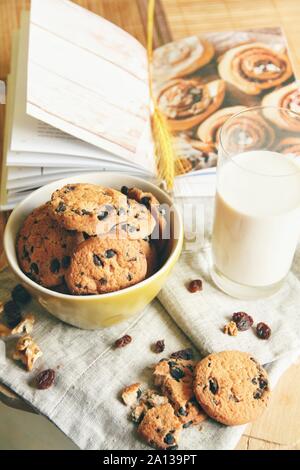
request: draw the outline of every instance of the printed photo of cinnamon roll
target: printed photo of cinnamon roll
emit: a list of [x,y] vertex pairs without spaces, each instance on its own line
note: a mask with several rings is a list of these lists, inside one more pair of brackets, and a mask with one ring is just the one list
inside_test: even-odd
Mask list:
[[191,139],[184,135],[180,135],[174,138],[174,146],[177,157],[175,164],[175,171],[177,175],[189,173],[188,172],[200,170],[216,166],[217,160],[217,153],[213,144],[209,144],[193,139]]
[[214,46],[208,41],[196,36],[192,36],[175,42],[169,43],[155,50],[153,56],[153,60],[154,80],[161,82],[188,75],[201,68],[210,62],[214,55]]
[[280,85],[292,76],[292,68],[288,56],[283,52],[279,52],[263,43],[255,42],[230,49],[224,54],[220,61],[218,68],[220,76],[226,81],[245,93],[249,95],[258,95],[263,91],[274,87]]
[[[245,115],[241,114],[239,119],[229,120],[226,125],[226,133],[227,137],[226,142],[223,142],[223,146],[228,152],[242,151],[246,152],[246,151],[265,148],[266,149],[272,148],[274,144],[276,135],[273,128],[262,116],[259,112],[254,110],[253,112]],[[231,146],[228,148],[228,142],[231,142]],[[232,147],[236,143],[237,148]]]
[[162,87],[158,96],[158,105],[166,117],[171,131],[178,131],[187,130],[199,124],[220,107],[224,99],[225,93],[225,82],[222,80],[215,80],[208,83],[204,83],[197,79],[178,79],[169,82]]
[[288,155],[299,157],[300,157],[300,137],[289,137],[281,140],[278,145],[276,149],[276,151],[283,154]]
[[226,121],[230,117],[246,109],[246,106],[231,106],[219,110],[214,113],[205,120],[198,128],[196,132],[197,137],[202,141],[206,143],[212,143],[216,145],[219,143],[219,138],[220,130],[222,126]]
[[282,112],[278,109],[271,108],[265,109],[264,114],[270,121],[280,128],[295,132],[300,132],[300,83],[294,82],[293,83],[274,91],[264,97],[261,103],[265,106],[273,106],[286,109],[297,114],[290,114]]

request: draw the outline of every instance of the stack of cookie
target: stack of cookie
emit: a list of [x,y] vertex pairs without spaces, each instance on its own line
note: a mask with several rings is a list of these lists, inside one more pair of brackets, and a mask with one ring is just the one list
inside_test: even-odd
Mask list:
[[64,292],[79,295],[102,294],[119,290],[133,285],[152,275],[159,268],[158,259],[164,260],[166,221],[158,201],[151,193],[146,193],[139,189],[122,187],[121,191],[97,185],[80,183],[67,185],[53,193],[50,201],[34,210],[23,223],[17,241],[17,251],[20,267],[27,276],[44,287],[57,289]]
[[133,384],[125,388],[122,392],[123,403],[131,407],[130,419],[138,424],[138,432],[150,446],[156,448],[173,450],[177,448],[181,430],[201,423],[207,416],[225,425],[240,425],[256,420],[266,408],[270,395],[269,383],[267,373],[254,358],[245,352],[235,351],[227,351],[211,354],[197,363],[192,358],[192,353],[189,349],[173,353],[169,359],[162,359],[153,369],[154,384],[158,387],[159,391],[149,389],[143,392],[139,383]]

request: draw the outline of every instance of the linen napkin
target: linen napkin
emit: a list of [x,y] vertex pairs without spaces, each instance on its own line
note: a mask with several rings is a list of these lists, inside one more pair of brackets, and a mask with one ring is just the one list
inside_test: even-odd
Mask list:
[[[142,313],[129,321],[101,331],[83,331],[60,322],[50,315],[34,300],[28,307],[28,311],[34,311],[37,321],[33,336],[44,353],[35,370],[29,373],[10,358],[16,340],[0,341],[0,381],[12,389],[38,412],[46,416],[82,449],[124,450],[149,449],[136,433],[136,428],[128,419],[128,410],[120,401],[120,391],[124,386],[138,381],[151,386],[151,371],[148,367],[173,351],[192,346],[190,341],[179,328],[157,299]],[[246,426],[227,427],[208,419],[200,425],[183,431],[180,442],[180,450],[208,449],[234,449]],[[44,391],[37,390],[34,385],[34,377],[40,371],[48,367],[56,369],[56,381],[52,388]],[[294,355],[290,355],[267,366],[273,388],[281,374],[294,360]],[[11,273],[7,270],[0,274],[0,299],[8,298],[15,281]],[[133,337],[133,342],[123,349],[114,349],[113,344],[116,339],[126,332]],[[150,345],[159,339],[165,339],[167,349],[160,355],[151,352]]]
[[[271,362],[267,366],[273,387],[283,372],[299,353],[300,324],[297,305],[300,289],[298,277],[300,263],[298,254],[291,274],[282,290],[271,299],[248,303],[234,300],[216,290],[210,282],[207,269],[207,251],[201,247],[198,252],[184,253],[158,298],[140,314],[133,319],[105,330],[95,331],[85,331],[66,325],[47,313],[35,300],[26,308],[38,317],[33,336],[44,353],[33,372],[27,373],[21,365],[12,360],[11,355],[16,339],[0,340],[0,381],[12,389],[40,413],[46,416],[82,449],[147,449],[146,445],[138,438],[135,426],[127,420],[128,410],[121,402],[119,392],[124,386],[137,381],[151,385],[151,371],[149,366],[178,349],[194,346],[200,351],[199,357],[215,350],[232,349],[247,350],[264,363]],[[245,426],[227,427],[208,419],[200,426],[183,430],[179,449],[230,449],[235,446],[244,430]],[[271,325],[272,337],[267,341],[257,339],[252,331],[243,332],[236,337],[229,337],[221,332],[221,328],[228,320],[232,312],[238,310],[245,310],[253,315],[256,321],[263,320]],[[33,384],[36,373],[46,368],[55,368],[57,378],[54,386],[46,391],[38,391]],[[8,269],[0,273],[0,300],[7,300],[16,281]],[[204,279],[204,292],[189,294],[184,284],[194,277]],[[131,334],[133,341],[126,348],[114,350],[114,341],[125,333]],[[151,352],[151,343],[163,338],[166,343],[166,349],[161,355]],[[211,218],[211,200],[205,203],[207,228]]]

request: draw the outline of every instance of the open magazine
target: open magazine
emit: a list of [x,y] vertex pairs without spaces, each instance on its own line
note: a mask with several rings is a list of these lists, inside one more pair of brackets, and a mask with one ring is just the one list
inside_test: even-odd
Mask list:
[[[31,0],[31,12],[23,12],[20,30],[14,34],[10,75],[7,82],[7,97],[0,205],[2,209],[11,208],[32,190],[51,181],[78,173],[93,171],[116,171],[139,175],[145,178],[155,179],[156,170],[150,123],[149,86],[146,49],[133,37],[110,22],[67,0]],[[174,139],[176,180],[174,190],[178,196],[209,195],[214,193],[219,128],[229,116],[245,107],[266,101],[270,104],[283,104],[295,110],[297,104],[297,87],[288,55],[285,37],[279,28],[235,32],[211,33],[197,37],[185,38],[162,46],[154,51],[154,86],[159,107],[165,115]],[[265,122],[266,132],[277,123]],[[241,136],[247,140],[252,136]]]

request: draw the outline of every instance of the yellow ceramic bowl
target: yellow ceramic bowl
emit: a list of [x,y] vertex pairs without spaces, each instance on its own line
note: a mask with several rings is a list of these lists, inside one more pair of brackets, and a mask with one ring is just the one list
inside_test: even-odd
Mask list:
[[55,316],[63,321],[78,327],[88,329],[104,328],[122,321],[143,310],[146,305],[151,302],[159,292],[179,257],[182,248],[183,236],[183,225],[180,215],[175,207],[171,221],[171,232],[170,253],[163,266],[153,275],[142,282],[123,290],[106,294],[89,296],[75,296],[54,292],[35,283],[22,272],[18,264],[16,249],[16,239],[23,221],[32,210],[49,200],[54,191],[69,183],[83,182],[103,185],[119,189],[124,185],[129,187],[136,186],[153,193],[160,202],[171,206],[172,202],[168,195],[152,184],[139,178],[118,173],[103,173],[84,174],[80,176],[63,179],[47,185],[35,191],[16,207],[9,218],[4,235],[4,247],[8,262],[18,279],[38,300],[42,306]]

